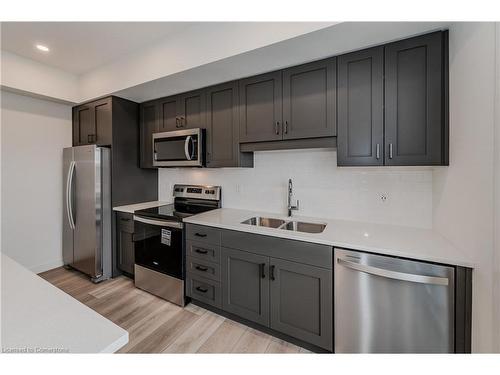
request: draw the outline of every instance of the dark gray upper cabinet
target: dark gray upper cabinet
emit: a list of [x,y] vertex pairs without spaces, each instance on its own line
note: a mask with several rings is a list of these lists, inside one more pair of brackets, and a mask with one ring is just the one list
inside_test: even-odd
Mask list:
[[112,98],[105,98],[73,108],[73,146],[92,144],[96,144],[100,146],[107,146],[112,144]]
[[179,104],[180,104],[179,119],[180,128],[206,128],[206,97],[205,90],[199,90],[180,95]]
[[385,165],[436,165],[447,164],[447,117],[445,111],[447,95],[446,79],[447,75],[447,33],[438,32],[392,43],[385,46]]
[[159,132],[159,115],[161,104],[159,101],[153,101],[140,104],[140,168],[153,168],[152,134]]
[[383,84],[384,54],[384,47],[380,46],[348,54],[338,57],[338,80],[337,93],[338,99],[337,162],[338,166],[363,165],[384,165],[384,123],[383,104],[384,88]]
[[178,130],[180,125],[178,113],[180,105],[178,96],[174,96],[161,99],[158,104],[160,113],[160,119],[157,132],[162,132]]
[[206,114],[205,107],[206,105],[205,90],[198,90],[165,98],[159,99],[160,119],[158,132],[162,132],[190,128],[206,128]]
[[239,84],[240,90],[240,142],[249,142],[274,141],[282,139],[282,72],[278,71],[241,80]]
[[207,167],[226,167],[253,166],[253,154],[251,158],[240,154],[239,147],[238,88],[238,82],[234,81],[206,89],[207,101],[207,138],[206,142],[207,150],[207,158],[206,163]]
[[222,286],[222,306],[225,311],[232,313],[244,318],[266,326],[269,326],[269,279],[266,273],[269,268],[269,257],[226,248],[222,248],[221,264]]
[[283,139],[294,139],[336,136],[336,58],[330,58],[283,70]]
[[333,304],[332,291],[332,271],[330,270],[275,258],[270,258],[270,290],[271,312],[270,327],[276,330],[332,351],[333,343],[332,308]]

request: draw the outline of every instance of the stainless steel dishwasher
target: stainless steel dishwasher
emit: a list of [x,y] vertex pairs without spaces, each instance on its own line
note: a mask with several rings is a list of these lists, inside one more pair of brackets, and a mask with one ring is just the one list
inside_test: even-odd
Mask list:
[[340,249],[335,249],[334,258],[334,345],[336,353],[454,353],[454,268],[433,264]]

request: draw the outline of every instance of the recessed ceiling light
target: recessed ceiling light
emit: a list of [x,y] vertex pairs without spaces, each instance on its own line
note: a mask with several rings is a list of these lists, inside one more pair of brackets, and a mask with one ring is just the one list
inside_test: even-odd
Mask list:
[[37,44],[36,47],[39,50],[45,52],[49,52],[49,48],[47,46],[39,44]]

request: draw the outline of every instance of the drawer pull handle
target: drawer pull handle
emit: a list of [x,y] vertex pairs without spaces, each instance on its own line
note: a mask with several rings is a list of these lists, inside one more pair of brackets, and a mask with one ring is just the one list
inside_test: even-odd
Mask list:
[[194,288],[198,291],[204,293],[205,293],[209,290],[207,288],[203,288],[198,286],[199,287]]
[[195,268],[200,271],[205,272],[209,269],[206,267],[201,266],[197,265]]
[[205,238],[203,237],[207,237],[207,234],[205,234],[195,233],[195,236]]
[[201,254],[208,254],[208,251],[207,250],[197,249],[196,248],[195,252]]

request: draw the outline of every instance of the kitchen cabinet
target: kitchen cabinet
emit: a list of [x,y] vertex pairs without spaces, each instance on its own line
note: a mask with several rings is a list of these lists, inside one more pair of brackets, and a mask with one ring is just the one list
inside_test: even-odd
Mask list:
[[448,32],[437,32],[392,43],[385,45],[385,165],[448,165],[447,79],[448,72],[447,51]]
[[[331,351],[333,346],[332,313],[332,248],[328,246],[293,240],[190,224],[186,224],[187,254],[188,295],[194,299],[218,308],[234,317],[239,317],[285,335],[327,350]],[[193,290],[193,279],[197,282],[201,290]],[[201,265],[202,270],[196,270],[196,265]]]
[[112,144],[112,98],[105,98],[73,108],[73,146],[85,145],[90,144],[95,144],[99,146],[107,146]]
[[261,324],[265,326],[269,325],[269,278],[266,272],[269,268],[269,258],[264,256],[222,247],[221,266],[222,281],[222,305],[224,310],[254,322]]
[[307,265],[275,258],[270,258],[270,327],[275,330],[303,340],[324,348],[331,349],[332,333],[332,270]]
[[383,72],[384,47],[380,46],[344,55],[338,57],[338,80],[337,93],[338,97],[337,164],[341,166],[360,165],[375,166],[384,164],[384,116],[383,111],[384,91]]
[[140,168],[153,168],[153,157],[152,134],[159,132],[159,111],[160,103],[157,101],[151,101],[140,105]]
[[281,140],[283,136],[282,127],[282,72],[278,71],[244,79],[239,82],[240,100],[240,142],[249,142],[272,141]]
[[159,101],[160,119],[158,131],[162,132],[167,131],[172,131],[191,128],[206,128],[206,113],[205,109],[206,103],[206,98],[204,89],[194,91],[161,99]]
[[117,265],[120,270],[129,274],[134,275],[134,267],[135,261],[133,235],[134,235],[133,228],[133,215],[125,213],[117,212],[117,246],[116,244],[117,251]]
[[207,148],[206,161],[207,167],[238,167],[253,166],[253,154],[249,153],[245,154],[239,152],[239,122],[238,105],[239,97],[238,82],[236,81],[210,87],[206,90],[207,100],[207,135],[206,144]]
[[336,136],[336,59],[335,57],[290,68],[283,71],[283,139],[294,139]]

